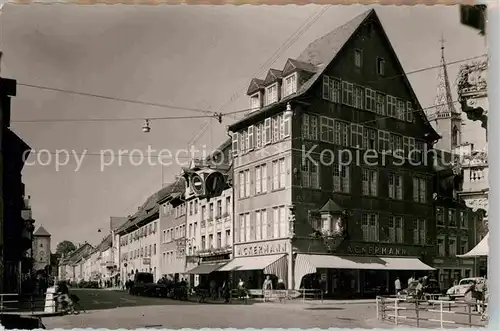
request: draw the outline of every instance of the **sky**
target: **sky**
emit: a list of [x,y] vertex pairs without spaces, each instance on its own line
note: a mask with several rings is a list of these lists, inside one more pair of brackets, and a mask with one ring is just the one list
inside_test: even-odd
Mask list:
[[[245,92],[252,77],[264,78],[269,67],[282,69],[287,59],[296,57],[309,43],[366,10],[374,7],[406,72],[438,65],[440,60],[440,38],[444,35],[446,60],[450,62],[487,53],[485,41],[474,29],[460,25],[458,6],[367,6],[359,5],[331,6],[287,48],[281,52],[275,61],[269,61],[280,47],[324,7],[315,5],[299,6],[210,6],[166,5],[162,6],[102,5],[24,5],[6,4],[0,16],[0,48],[3,52],[1,71],[3,77],[16,79],[20,85],[12,102],[12,129],[40,154],[30,156],[22,173],[31,202],[36,226],[42,225],[52,234],[53,250],[59,241],[99,243],[108,229],[110,216],[125,216],[133,214],[145,199],[180,174],[180,165],[160,166],[155,158],[138,165],[140,159],[128,157],[131,150],[137,149],[155,156],[160,149],[175,151],[186,148],[209,118],[198,118],[167,120],[152,120],[150,133],[142,133],[143,118],[205,115],[199,112],[118,101],[124,99],[220,112],[233,111],[248,108],[249,102]],[[409,79],[423,107],[433,106],[437,87],[437,69],[432,69],[409,75]],[[235,117],[224,117],[222,123],[212,120],[194,145],[199,149],[214,149],[227,138],[226,127]],[[56,168],[56,150],[74,151],[80,162],[71,154],[67,164]],[[115,100],[80,95],[26,86],[32,85],[107,96]],[[455,81],[460,66],[456,64],[448,67],[454,101],[457,97]],[[77,122],[49,122],[55,119],[93,119],[97,118],[136,119],[129,120]],[[115,159],[102,169],[101,153],[108,154],[112,149]],[[180,161],[187,162],[188,157],[182,153]],[[51,160],[41,150],[51,151]],[[124,154],[120,164],[118,155],[120,151]]]

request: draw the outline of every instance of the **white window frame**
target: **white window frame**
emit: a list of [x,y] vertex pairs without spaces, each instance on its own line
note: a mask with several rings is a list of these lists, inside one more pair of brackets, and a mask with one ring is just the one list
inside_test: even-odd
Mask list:
[[356,85],[354,85],[353,88],[353,107],[360,109],[364,109],[364,93],[365,89],[363,87]]
[[399,99],[397,99],[396,114],[396,118],[400,120],[405,121],[406,114],[405,107],[405,103],[403,100]]
[[258,149],[262,147],[262,131],[263,125],[260,123],[255,126],[255,145],[256,149]]
[[361,149],[363,145],[363,126],[359,124],[351,123],[350,131],[351,133],[351,147],[357,148]]
[[341,146],[349,147],[350,139],[350,123],[338,120],[333,121],[335,122],[335,126],[334,133],[335,131],[334,143]]
[[254,126],[252,125],[248,127],[247,137],[246,148],[247,146],[247,151],[252,151],[254,148],[254,143],[255,145],[254,138]]
[[284,79],[285,85],[284,92],[284,97],[288,96],[294,93],[296,93],[297,89],[297,83],[298,79],[296,71],[295,73],[291,74]]
[[271,144],[272,140],[272,133],[271,118],[266,118],[264,122],[263,139],[263,145],[266,145]]
[[365,109],[368,111],[372,111],[373,113],[376,109],[376,91],[369,88],[365,88]]
[[250,170],[248,169],[246,170],[245,171],[245,197],[247,197],[247,198],[251,196],[251,181]]
[[303,139],[312,140],[318,140],[318,116],[309,114],[303,114],[302,117],[302,131],[301,129]]
[[342,81],[342,103],[349,106],[353,106],[354,100],[354,84],[346,81]]
[[380,115],[382,116],[386,116],[387,110],[387,106],[386,108],[387,102],[387,97],[385,94],[378,92],[376,92],[375,112]]
[[335,79],[337,78],[330,77],[329,82],[330,95],[329,100],[335,103],[341,103],[342,92],[341,81],[340,79]]
[[[363,149],[368,150],[373,150],[377,151],[378,141],[378,134],[377,129],[365,126],[363,129]],[[374,144],[374,147],[370,146],[372,141]]]
[[255,167],[255,194],[258,195],[262,193],[261,188],[262,190],[262,169],[260,165]]
[[[260,96],[260,92],[256,92],[256,93],[250,96],[250,107],[251,111],[255,111],[261,108]],[[256,103],[255,101],[256,99]]]
[[328,117],[322,116],[320,118],[320,140],[326,142],[330,143],[334,143],[335,122],[334,119]]
[[[265,100],[266,101],[265,106],[278,102],[278,84],[277,82],[273,84],[265,88]],[[270,93],[274,91],[276,93]]]
[[382,130],[378,130],[378,150],[382,153],[391,151],[390,150],[390,132]]
[[387,116],[394,118],[397,118],[397,98],[393,96],[389,95],[386,96],[387,103],[386,112],[387,112]]
[[234,132],[232,135],[232,150],[233,156],[237,156],[239,151],[239,134],[238,132]]
[[302,186],[306,188],[316,189],[320,189],[319,182],[319,162],[315,161],[315,163],[308,159],[303,159],[302,163],[301,172],[301,176]]

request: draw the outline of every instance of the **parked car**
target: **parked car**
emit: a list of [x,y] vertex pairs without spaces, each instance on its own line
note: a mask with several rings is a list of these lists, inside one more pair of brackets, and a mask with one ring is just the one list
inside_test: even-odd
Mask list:
[[459,283],[458,284],[453,286],[447,290],[446,295],[450,297],[451,301],[452,300],[463,298],[470,287],[478,282],[484,282],[484,278],[482,277],[470,277],[472,278],[467,278],[461,279]]

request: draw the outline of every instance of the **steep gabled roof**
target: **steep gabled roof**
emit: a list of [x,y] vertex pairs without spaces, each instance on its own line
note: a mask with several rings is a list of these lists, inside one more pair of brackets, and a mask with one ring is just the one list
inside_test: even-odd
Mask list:
[[[326,69],[328,65],[334,61],[337,56],[362,25],[369,19],[380,26],[381,33],[394,57],[396,65],[401,72],[405,72],[374,9],[370,9],[352,19],[348,22],[322,37],[312,42],[308,46],[298,57],[297,61],[314,65],[317,69],[310,79],[300,86],[296,93],[283,98],[278,102],[264,107],[257,111],[251,113],[240,121],[236,122],[229,126],[229,131],[236,131],[252,122],[257,118],[261,118],[265,114],[269,114],[273,110],[277,111],[283,108],[286,103],[303,95],[316,83]],[[403,73],[402,78],[410,93],[417,104],[418,111],[414,114],[420,116],[423,122],[427,127],[432,136],[428,139],[438,139],[439,136],[429,123],[414,91],[406,76]],[[271,75],[271,68],[266,79],[265,85]]]
[[275,82],[281,78],[282,78],[282,71],[280,70],[271,68],[268,72],[263,84],[265,86]]
[[251,95],[255,93],[261,89],[262,88],[263,88],[264,81],[260,79],[254,78],[251,81],[247,90],[247,95]]
[[319,211],[322,212],[326,213],[333,212],[341,212],[344,210],[338,204],[331,199],[329,199],[325,204]]
[[313,73],[317,71],[317,67],[314,65],[310,63],[300,61],[289,58],[286,63],[284,67],[284,69],[282,73],[283,77],[285,77],[292,73],[295,70]]
[[35,236],[42,237],[49,237],[52,235],[42,226],[40,226],[34,233],[33,235]]

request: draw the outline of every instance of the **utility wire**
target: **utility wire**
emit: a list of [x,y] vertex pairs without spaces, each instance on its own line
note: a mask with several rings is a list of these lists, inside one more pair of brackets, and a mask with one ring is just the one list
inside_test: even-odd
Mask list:
[[[328,5],[326,8],[322,8],[320,11],[315,13],[308,17],[304,23],[280,46],[266,62],[265,61],[253,75],[252,73],[252,77],[262,75],[264,70],[268,70],[267,68],[274,64],[275,61],[280,57],[283,52],[287,50],[296,42],[297,38],[294,37],[298,34],[300,35],[310,27],[309,22],[316,22],[326,11],[332,5]],[[190,141],[188,145],[190,146],[197,142],[202,136],[206,131],[213,120],[213,119],[208,119],[195,136]],[[226,108],[237,100],[241,95],[242,91],[244,91],[244,87],[242,90],[235,92],[227,102],[220,107],[219,113],[222,113]],[[244,112],[249,111],[245,110]]]
[[[118,118],[114,119],[69,119],[25,120],[13,120],[10,122],[14,123],[18,122],[19,123],[26,122],[24,123],[51,122],[81,122],[110,121],[131,121],[144,120],[144,118],[128,118],[123,119]],[[237,114],[246,112],[252,110],[251,108],[246,108],[238,110],[225,113],[213,113],[207,110],[202,110],[198,109],[198,111],[203,111],[203,112],[212,114],[210,117],[209,115],[203,116],[191,116],[169,117],[165,117],[147,118],[153,120],[187,119],[200,118],[212,118],[219,115],[223,117]],[[381,77],[378,81],[385,79],[391,79],[403,76],[422,72],[439,68],[441,64],[432,66],[419,69],[397,75],[386,77]],[[487,56],[487,54],[484,54],[476,56],[467,58],[446,63],[446,65],[452,65],[460,63]],[[185,108],[178,106],[168,106],[164,105],[161,107],[173,108],[183,110],[189,110],[193,111],[195,109],[189,108]],[[67,91],[67,93],[72,93],[72,91]],[[433,108],[433,106],[429,108]]]
[[[140,150],[136,150],[141,153],[137,155],[133,153],[117,153],[91,152],[80,152],[72,151],[68,154],[75,156],[97,156],[118,157],[141,158],[145,159],[158,158],[163,158],[167,155],[146,153]],[[36,149],[29,154],[34,155],[41,154],[56,155],[61,155],[61,152],[56,152],[43,149],[37,152]],[[387,119],[397,119],[391,116],[385,116],[376,119],[362,122],[357,124],[361,125],[380,120]],[[437,107],[452,104],[450,103],[444,103],[421,109],[412,110],[412,114],[413,113]],[[182,155],[171,156],[171,159],[192,159],[192,156]],[[326,130],[322,132],[327,132],[334,131],[334,128]],[[292,140],[299,139],[304,139],[300,136],[298,137],[292,138]],[[318,131],[318,136],[322,133]],[[451,103],[455,103],[459,101],[454,101]]]

